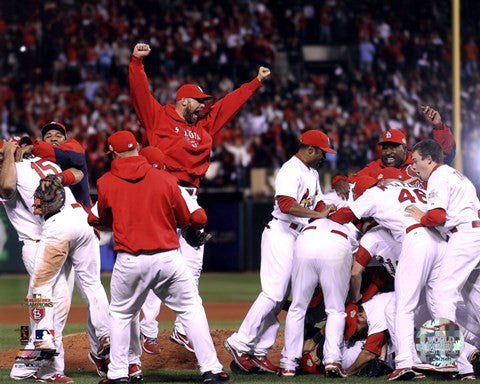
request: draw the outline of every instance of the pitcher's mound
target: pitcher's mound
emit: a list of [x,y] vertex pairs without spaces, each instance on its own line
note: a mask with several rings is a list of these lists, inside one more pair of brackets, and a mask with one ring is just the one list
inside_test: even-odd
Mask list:
[[[161,350],[159,355],[142,354],[142,369],[153,369],[186,370],[197,369],[197,365],[195,355],[185,349],[181,346],[169,340],[171,330],[164,330],[159,332],[158,340]],[[64,337],[65,359],[66,371],[71,372],[75,370],[94,370],[93,364],[88,360],[87,356],[90,350],[87,335],[83,332],[82,334],[68,335]],[[211,330],[212,338],[218,355],[221,362],[225,369],[229,369],[232,359],[223,346],[223,341],[234,332],[231,330]],[[11,368],[18,350],[19,349],[8,349],[10,350],[0,351],[0,368]],[[280,345],[283,345],[283,331],[278,338],[279,342],[272,349],[269,356],[273,363],[279,363],[281,349]]]

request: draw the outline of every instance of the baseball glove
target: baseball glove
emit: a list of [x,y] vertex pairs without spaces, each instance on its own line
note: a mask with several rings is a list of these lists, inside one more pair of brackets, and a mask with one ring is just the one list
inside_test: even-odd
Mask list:
[[194,229],[192,226],[187,226],[186,228],[182,229],[181,233],[184,238],[189,245],[195,248],[198,248],[203,245],[207,242],[212,238],[212,235],[203,231]]
[[366,377],[378,377],[386,375],[393,371],[384,361],[379,359],[380,358],[375,358],[369,362],[357,372],[357,376]]
[[65,200],[65,190],[59,178],[54,175],[49,175],[40,181],[39,185],[37,188],[34,195],[34,214],[45,216],[57,213],[64,206]]

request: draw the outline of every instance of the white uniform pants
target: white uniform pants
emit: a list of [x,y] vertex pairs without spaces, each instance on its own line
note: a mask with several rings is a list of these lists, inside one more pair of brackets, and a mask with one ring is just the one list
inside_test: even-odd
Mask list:
[[422,292],[425,288],[427,303],[431,303],[431,298],[433,286],[440,267],[445,248],[445,243],[438,234],[431,230],[421,227],[409,232],[404,238],[395,277],[395,312],[392,316],[394,320],[394,328],[391,329],[392,324],[387,322],[396,354],[395,361],[397,369],[411,367],[414,362],[415,352],[414,339],[414,312],[419,303]]
[[218,360],[214,346],[211,338],[205,313],[193,276],[186,266],[178,250],[174,250],[150,255],[140,255],[136,256],[122,252],[118,253],[111,280],[111,301],[110,310],[112,322],[111,327],[111,346],[108,379],[115,379],[128,376],[129,358],[129,350],[133,342],[138,343],[138,333],[132,338],[134,322],[150,289],[154,291],[165,304],[175,312],[184,325],[187,337],[192,342],[201,372],[211,371],[217,373],[222,370],[222,366]]
[[[41,378],[47,378],[53,375],[64,373],[64,349],[62,340],[63,336],[63,332],[70,307],[73,288],[73,271],[71,267],[71,263],[66,262],[62,268],[53,284],[52,291],[53,327],[48,329],[53,329],[55,333],[55,342],[58,355],[53,358],[51,364],[46,364],[36,375]],[[22,249],[22,259],[31,280],[35,271],[35,259],[40,243],[39,241],[25,240]],[[36,322],[30,317],[30,324],[32,332],[31,341],[35,339]],[[27,296],[31,297],[30,289]]]
[[[466,228],[462,227],[455,233],[451,235],[448,241],[446,253],[433,294],[432,310],[435,317],[442,317],[455,321],[456,306],[461,297],[461,292],[469,277],[475,268],[480,268],[480,228]],[[477,320],[480,324],[480,300],[471,300],[471,304],[475,310],[477,316]],[[473,284],[473,290],[472,295],[480,296],[480,280],[477,276]]]
[[273,219],[263,231],[261,243],[261,259],[260,276],[262,291],[250,308],[237,333],[230,336],[228,340],[231,345],[241,352],[265,357],[270,348],[274,345],[279,327],[278,314],[287,295],[291,276],[293,261],[293,251],[298,232],[290,228],[288,223]]
[[305,314],[316,286],[320,285],[322,289],[327,317],[323,358],[323,363],[342,362],[342,354],[341,349],[345,324],[345,301],[348,293],[352,261],[352,251],[349,241],[338,234],[325,231],[307,230],[299,236],[295,246],[292,277],[292,303],[287,314],[285,330],[285,344],[282,352],[281,367],[288,369],[295,369],[302,354],[304,338],[304,326]]
[[[158,338],[158,323],[157,318],[160,312],[161,304],[161,300],[152,292],[150,292],[142,308],[143,317],[140,323],[140,330],[143,335],[149,338]],[[184,238],[179,230],[178,232],[181,254],[192,274],[198,287],[199,280],[203,266],[204,246],[196,248],[189,245]],[[192,188],[179,187],[186,202],[190,212],[191,213],[200,207],[197,202],[197,194],[191,195],[186,190],[192,190]],[[175,327],[179,333],[185,335],[185,329],[177,317],[175,323]]]

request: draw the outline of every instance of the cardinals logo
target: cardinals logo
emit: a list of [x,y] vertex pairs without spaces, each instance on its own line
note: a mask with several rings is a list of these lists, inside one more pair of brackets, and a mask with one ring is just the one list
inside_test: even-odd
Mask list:
[[309,189],[307,188],[305,193],[303,195],[300,201],[300,205],[304,207],[309,207],[313,204],[313,200],[312,197],[309,196]]
[[30,308],[30,316],[34,322],[35,321],[37,323],[44,318],[45,314],[45,308],[39,307],[32,307],[34,308]]
[[184,134],[185,134],[185,138],[190,145],[194,148],[196,148],[198,147],[200,142],[201,142],[201,138],[199,134],[196,132],[190,131],[192,130],[185,129]]

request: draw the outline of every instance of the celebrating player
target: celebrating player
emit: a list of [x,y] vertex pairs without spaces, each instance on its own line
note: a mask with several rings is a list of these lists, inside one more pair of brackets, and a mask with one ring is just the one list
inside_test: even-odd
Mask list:
[[[129,67],[129,79],[131,99],[137,115],[142,125],[146,130],[149,144],[161,149],[165,155],[164,163],[167,171],[176,177],[180,186],[196,200],[198,187],[209,166],[213,139],[219,132],[235,115],[239,110],[270,75],[270,69],[260,66],[257,77],[235,90],[213,104],[206,115],[203,115],[205,104],[212,96],[207,94],[198,86],[194,84],[185,84],[177,90],[175,104],[161,105],[151,94],[142,61],[144,57],[148,56],[151,50],[148,44],[139,43],[135,45]],[[203,261],[203,246],[197,247],[191,247],[181,235],[180,240],[181,252],[197,282],[201,272]],[[175,328],[171,337],[173,341],[192,349],[179,321],[176,321]]]

